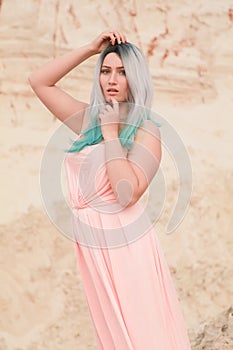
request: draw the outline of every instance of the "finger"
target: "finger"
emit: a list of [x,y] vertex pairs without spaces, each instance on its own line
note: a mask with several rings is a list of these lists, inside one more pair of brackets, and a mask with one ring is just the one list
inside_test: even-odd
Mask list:
[[113,30],[109,32],[102,32],[101,34],[102,40],[107,40],[109,39],[114,46],[116,39],[119,45],[122,41],[124,44],[127,40],[125,35],[120,32]]
[[123,44],[124,43],[128,42],[127,41],[126,36],[122,34],[121,35]]
[[121,42],[124,43],[126,42],[126,36],[120,32],[118,32],[118,33],[120,37]]
[[109,103],[107,106],[106,104],[105,111],[108,112],[112,112],[113,108]]
[[111,99],[112,104],[118,103],[118,101],[113,97],[115,96],[110,96],[110,101]]
[[119,104],[117,100],[112,96],[110,98],[113,105],[113,109],[117,115],[118,113],[119,115]]
[[121,41],[121,37],[119,33],[120,32],[114,31],[114,34],[117,40],[117,43],[120,44],[122,40]]
[[106,109],[107,105],[104,105],[99,114],[100,115],[104,115],[106,113]]
[[101,36],[101,40],[103,41],[107,41],[108,40],[112,42],[112,40],[111,33],[109,32],[103,32]]
[[99,120],[101,120],[104,116],[103,112],[102,114],[101,112],[99,115]]
[[112,43],[113,46],[115,43],[116,38],[114,32],[110,32],[109,34],[111,43]]

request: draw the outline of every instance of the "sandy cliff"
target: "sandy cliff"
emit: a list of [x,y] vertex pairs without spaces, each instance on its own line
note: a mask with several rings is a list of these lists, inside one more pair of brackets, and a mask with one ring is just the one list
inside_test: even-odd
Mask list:
[[[154,110],[164,115],[181,137],[191,159],[193,175],[193,192],[188,211],[176,231],[167,236],[164,232],[178,192],[179,184],[174,165],[165,148],[161,167],[166,178],[166,201],[163,213],[155,227],[164,249],[178,291],[189,332],[193,350],[231,350],[233,346],[232,330],[233,260],[232,220],[233,174],[232,144],[233,84],[233,49],[232,45],[233,23],[233,1],[210,0],[140,1],[81,1],[41,0],[33,1],[1,0],[0,5],[0,51],[1,59],[0,100],[1,136],[0,140],[1,170],[0,281],[0,350],[81,349],[95,349],[94,334],[71,242],[59,233],[47,217],[41,202],[39,181],[40,163],[44,148],[59,124],[34,96],[27,82],[29,73],[51,58],[89,41],[98,33],[108,28],[118,28],[125,32],[129,41],[136,43],[145,53],[152,73],[155,89]],[[73,95],[88,102],[96,57],[92,57],[68,76],[59,84]]]

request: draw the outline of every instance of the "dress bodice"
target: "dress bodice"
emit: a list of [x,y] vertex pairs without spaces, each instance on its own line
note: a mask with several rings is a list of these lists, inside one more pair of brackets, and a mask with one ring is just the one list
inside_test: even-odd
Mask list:
[[82,209],[87,207],[91,207],[97,210],[110,205],[119,205],[117,202],[108,177],[105,161],[104,143],[100,143],[95,145],[87,146],[80,151],[75,153],[67,153],[65,160],[65,164],[67,176],[69,192],[71,207],[75,209]]

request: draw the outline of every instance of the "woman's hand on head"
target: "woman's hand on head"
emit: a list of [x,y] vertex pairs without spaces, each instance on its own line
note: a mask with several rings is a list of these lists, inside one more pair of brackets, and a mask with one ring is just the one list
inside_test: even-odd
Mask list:
[[112,105],[108,104],[105,106],[99,115],[100,125],[101,123],[101,129],[104,140],[108,140],[118,138],[119,124],[119,103],[112,97],[111,96],[111,101]]
[[100,53],[106,48],[110,45],[121,44],[119,43],[124,43],[126,42],[126,38],[125,35],[118,31],[113,30],[111,31],[102,32],[97,38],[93,40],[91,44],[95,53]]

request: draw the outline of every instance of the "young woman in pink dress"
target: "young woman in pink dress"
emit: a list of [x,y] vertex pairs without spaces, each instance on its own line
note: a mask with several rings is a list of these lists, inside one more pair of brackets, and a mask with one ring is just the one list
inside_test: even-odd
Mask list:
[[[161,158],[161,145],[159,129],[150,114],[153,92],[152,82],[144,56],[136,46],[127,42],[125,35],[117,31],[105,31],[90,43],[53,60],[31,74],[29,81],[37,96],[54,115],[77,134],[78,138],[68,151],[65,160],[71,208],[73,213],[73,228],[79,269],[81,274],[90,313],[94,326],[98,348],[104,350],[191,350],[181,309],[169,270],[152,224],[139,200],[148,187],[158,170]],[[82,62],[95,54],[100,54],[97,63],[90,104],[77,100],[55,85],[58,81]]]

